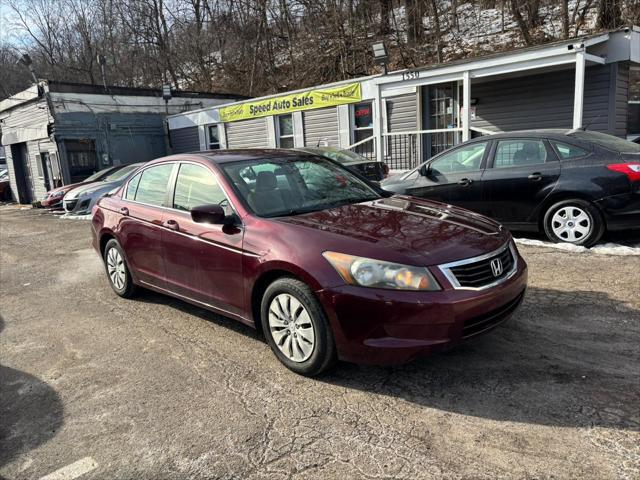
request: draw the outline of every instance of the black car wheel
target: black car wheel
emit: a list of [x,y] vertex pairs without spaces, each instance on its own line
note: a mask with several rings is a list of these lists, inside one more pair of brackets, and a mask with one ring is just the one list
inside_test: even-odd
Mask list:
[[105,266],[111,287],[118,295],[124,298],[130,298],[136,293],[136,286],[133,282],[126,262],[124,254],[119,244],[115,239],[111,239],[106,245],[104,251],[104,260]]
[[550,240],[554,242],[565,242],[588,247],[593,245],[602,237],[605,227],[604,222],[600,213],[596,207],[587,201],[576,199],[560,201],[552,206],[547,210],[544,219],[544,229],[545,233]]
[[272,350],[281,362],[288,368],[296,373],[308,376],[318,375],[329,368],[336,359],[335,347],[332,332],[327,319],[321,306],[311,290],[304,282],[290,278],[282,278],[273,282],[266,290],[263,296],[261,306],[261,320],[263,331]]

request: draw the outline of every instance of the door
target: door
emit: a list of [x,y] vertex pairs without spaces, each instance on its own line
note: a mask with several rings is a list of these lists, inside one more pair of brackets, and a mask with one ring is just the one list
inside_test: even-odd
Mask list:
[[99,170],[96,153],[95,144],[94,140],[84,139],[82,140],[65,140],[64,142],[69,170],[71,183],[75,183],[80,182]]
[[11,144],[11,153],[14,170],[15,179],[18,191],[17,194],[19,203],[24,204],[30,204],[33,200],[33,185],[30,167],[28,163],[28,159],[26,143]]
[[489,141],[483,141],[464,145],[443,154],[426,163],[417,176],[414,182],[405,192],[409,195],[431,199],[482,212],[482,173],[485,160],[489,150]]
[[172,175],[175,163],[165,163],[147,168],[130,179],[127,184],[123,198],[122,216],[119,226],[119,237],[130,268],[136,279],[146,284],[166,289],[165,272],[165,267],[163,259],[162,236],[164,218],[169,181]]
[[45,185],[46,191],[48,191],[54,188],[52,180],[52,172],[51,167],[50,156],[48,152],[41,152],[39,158],[42,174],[43,180]]
[[483,177],[483,196],[488,209],[487,214],[498,221],[510,224],[526,224],[534,221],[533,214],[536,209],[550,193],[556,184],[560,175],[560,163],[547,141],[539,138],[516,138],[497,140],[493,153]]
[[223,311],[241,316],[244,304],[242,269],[242,247],[243,231],[240,225],[229,225],[198,223],[192,220],[190,210],[197,206],[215,204],[223,206],[227,215],[234,213],[212,170],[203,165],[191,163],[181,163],[176,177],[171,206],[163,221],[162,239],[168,289],[180,295],[208,305]]

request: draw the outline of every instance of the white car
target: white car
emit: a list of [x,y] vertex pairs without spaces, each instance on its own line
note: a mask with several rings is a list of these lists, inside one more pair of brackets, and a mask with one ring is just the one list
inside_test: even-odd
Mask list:
[[114,172],[103,179],[74,189],[69,192],[64,196],[63,205],[67,214],[80,215],[90,214],[93,207],[100,198],[106,194],[122,185],[136,169],[145,163],[143,162],[129,165],[121,169]]

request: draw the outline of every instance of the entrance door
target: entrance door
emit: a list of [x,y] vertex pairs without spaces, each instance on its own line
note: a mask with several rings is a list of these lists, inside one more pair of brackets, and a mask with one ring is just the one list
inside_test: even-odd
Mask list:
[[38,160],[40,161],[39,169],[42,173],[42,178],[43,178],[46,191],[53,189],[54,187],[52,180],[52,171],[51,167],[50,156],[48,152],[41,152]]
[[95,144],[94,140],[64,140],[66,152],[67,160],[69,167],[70,176],[71,183],[77,183],[82,181],[94,173],[99,169],[97,159]]
[[28,163],[28,159],[26,143],[11,144],[11,152],[14,170],[15,179],[18,191],[17,194],[19,203],[24,204],[30,204],[33,200],[33,186],[30,167]]

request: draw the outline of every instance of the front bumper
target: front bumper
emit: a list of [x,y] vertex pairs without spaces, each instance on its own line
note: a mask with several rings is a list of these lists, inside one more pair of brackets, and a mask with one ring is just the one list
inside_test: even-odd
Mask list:
[[90,213],[91,209],[91,198],[77,198],[73,199],[65,200],[63,202],[65,211],[69,214],[80,215],[86,214]]
[[486,290],[477,291],[451,288],[443,276],[437,275],[441,285],[447,285],[444,290],[436,292],[412,292],[362,288],[347,285],[322,290],[317,293],[332,326],[339,358],[343,360],[364,364],[396,364],[408,362],[416,357],[447,349],[463,341],[484,334],[507,320],[520,304],[524,296],[527,283],[527,266],[523,259],[518,256],[516,273],[503,283]]

